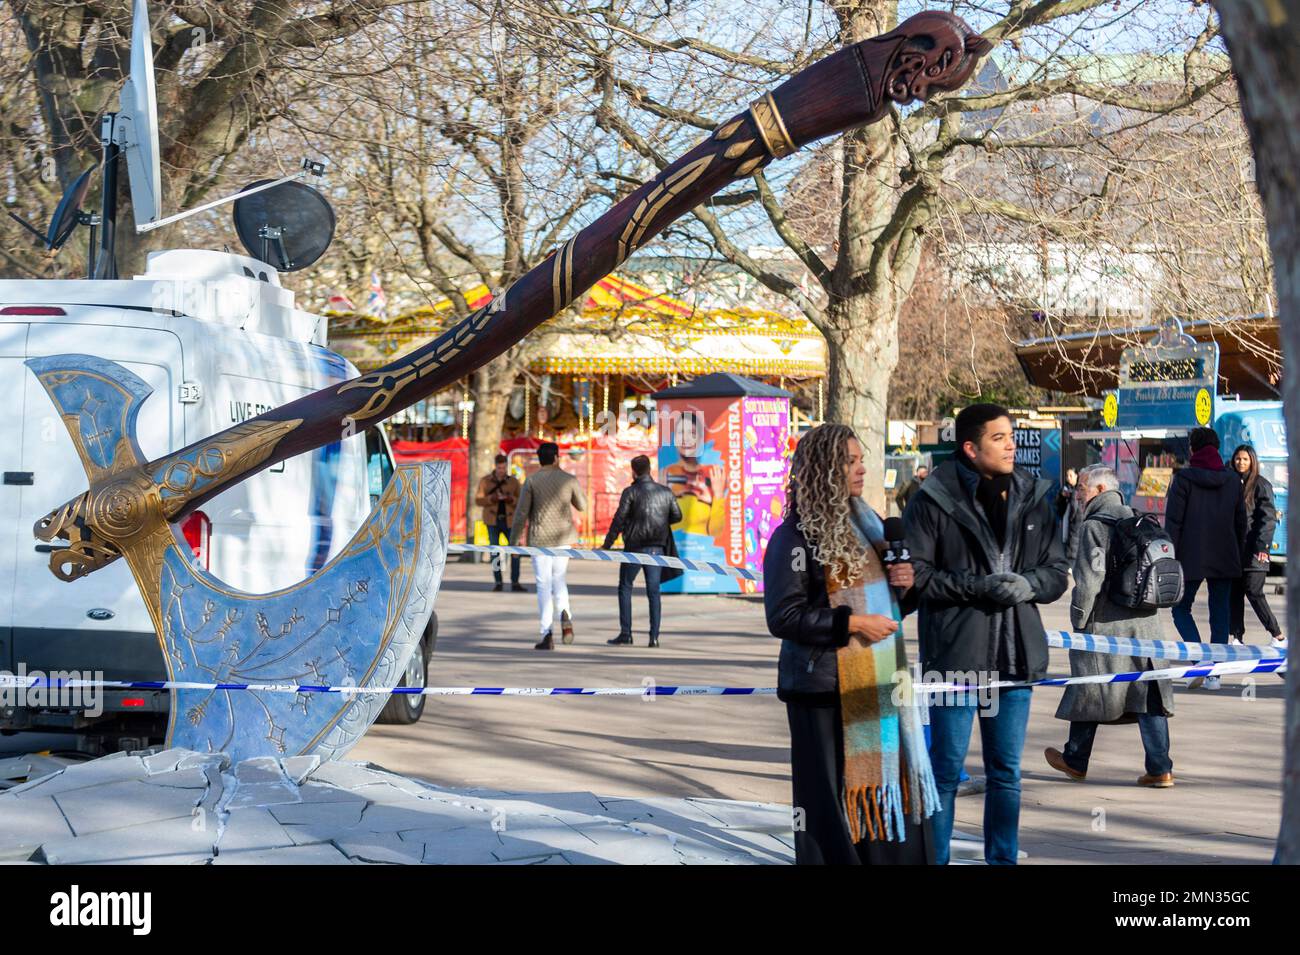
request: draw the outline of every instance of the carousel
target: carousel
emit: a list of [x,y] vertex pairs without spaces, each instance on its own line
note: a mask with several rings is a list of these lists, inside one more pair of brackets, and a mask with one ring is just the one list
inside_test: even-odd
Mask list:
[[[737,301],[743,292],[672,295],[652,289],[674,282],[659,273],[639,281],[618,273],[605,277],[588,291],[580,306],[551,319],[529,337],[527,364],[511,391],[500,443],[520,479],[535,467],[534,449],[544,440],[556,441],[567,455],[563,466],[585,483],[591,504],[583,531],[584,540],[599,542],[610,522],[633,457],[644,453],[654,461],[659,444],[654,394],[710,373],[727,372],[791,391],[791,430],[822,419],[827,358],[823,337],[803,317],[772,307],[757,307]],[[475,401],[470,381],[465,381],[390,418],[387,428],[398,460],[449,459],[453,464],[452,539],[486,538],[482,527],[476,532],[466,522],[468,439]],[[451,302],[444,300],[387,318],[352,312],[330,312],[329,345],[364,372],[382,366],[456,322]],[[469,306],[476,309],[490,301],[492,293],[482,284],[464,293]]]

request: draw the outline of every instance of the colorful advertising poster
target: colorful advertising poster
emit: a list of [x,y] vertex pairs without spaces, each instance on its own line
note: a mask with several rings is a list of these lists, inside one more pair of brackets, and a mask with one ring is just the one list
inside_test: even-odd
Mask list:
[[[656,406],[660,435],[658,458],[660,482],[666,484],[676,496],[683,518],[674,528],[674,537],[679,557],[740,566],[744,564],[742,407],[740,398],[701,398],[677,400],[665,399]],[[741,592],[740,581],[734,577],[686,571],[681,576],[663,585],[668,592],[704,593]]]
[[744,567],[761,574],[763,557],[768,541],[781,521],[785,498],[785,480],[788,468],[789,399],[781,397],[745,397],[743,401],[743,421]]

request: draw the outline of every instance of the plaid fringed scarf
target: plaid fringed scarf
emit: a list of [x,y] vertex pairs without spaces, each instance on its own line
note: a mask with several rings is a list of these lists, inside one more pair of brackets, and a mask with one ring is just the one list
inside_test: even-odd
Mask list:
[[857,498],[853,499],[855,528],[869,549],[861,574],[846,586],[828,574],[828,594],[832,607],[848,605],[854,614],[882,614],[900,622],[898,633],[864,648],[853,644],[837,651],[844,745],[844,796],[852,841],[873,840],[905,841],[905,813],[918,822],[938,811],[939,801],[924,740],[920,714],[906,681],[895,703],[895,687],[907,674],[907,660],[901,630],[901,616],[880,559],[872,545],[883,539],[883,526],[874,512]]

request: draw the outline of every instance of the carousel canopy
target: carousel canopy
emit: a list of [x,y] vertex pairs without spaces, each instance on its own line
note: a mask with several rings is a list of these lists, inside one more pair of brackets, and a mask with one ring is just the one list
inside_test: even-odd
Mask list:
[[[660,293],[620,275],[611,274],[590,289],[576,318],[569,312],[545,324],[537,333],[545,336],[545,353],[533,360],[531,370],[537,373],[580,375],[617,374],[703,374],[725,372],[742,375],[779,375],[795,379],[825,377],[826,353],[823,337],[804,319],[772,310],[722,302],[713,297],[702,304]],[[389,319],[356,313],[331,313],[329,345],[364,371],[385,365],[455,323],[451,302],[444,300]],[[469,306],[477,308],[490,301],[491,292],[482,284],[464,293]]]

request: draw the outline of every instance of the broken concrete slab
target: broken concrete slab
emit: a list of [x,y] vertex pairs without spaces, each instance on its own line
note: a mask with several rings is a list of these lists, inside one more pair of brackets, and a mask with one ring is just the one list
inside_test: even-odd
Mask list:
[[0,790],[7,790],[36,781],[44,777],[61,771],[68,765],[69,761],[39,754],[32,754],[19,757],[0,759]]
[[169,773],[176,769],[178,762],[192,751],[182,748],[171,748],[155,753],[148,754],[142,756],[147,772],[152,775],[157,774]]
[[194,829],[190,818],[186,817],[103,831],[91,834],[47,841],[42,846],[43,860],[50,864],[185,864],[207,861],[212,858],[213,833]]
[[791,830],[792,818],[790,811],[784,807],[777,807],[767,804],[700,798],[689,798],[687,802],[711,815],[725,827],[765,832],[786,832]]
[[331,761],[323,763],[309,774],[308,779],[329,784],[342,789],[355,789],[359,787],[376,783],[385,783],[392,779],[400,778],[380,770],[371,769],[366,764],[337,761]]
[[140,781],[146,784],[187,789],[202,789],[207,787],[209,783],[208,778],[204,770],[199,768],[191,768],[182,770],[173,770],[169,772],[160,772],[145,777]]
[[70,765],[48,780],[58,787],[0,794],[0,861],[73,863],[368,864],[778,863],[790,860],[789,831],[770,833],[789,817],[784,807],[718,801],[602,799],[590,793],[529,794],[489,790],[459,791],[429,787],[366,764],[319,765],[313,758],[261,759],[243,762],[223,773],[224,756],[171,751]]
[[490,827],[490,817],[486,814],[448,804],[408,799],[403,803],[383,804],[371,804],[365,807],[358,824],[361,829],[372,832],[396,832],[419,829],[449,829],[479,826]]
[[50,796],[72,791],[121,781],[142,779],[147,773],[142,759],[121,754],[113,754],[119,758],[110,759],[106,757],[68,766],[58,772],[7,790],[8,794],[21,795],[32,793],[42,796]]
[[232,811],[225,818],[216,842],[217,853],[276,848],[295,845],[295,841],[267,808],[254,808]]
[[192,799],[186,792],[148,785],[137,779],[80,788],[57,794],[54,798],[74,833],[78,836],[183,817],[187,820],[193,815]]
[[23,799],[0,793],[0,820],[4,820],[0,832],[0,852],[12,853],[25,847],[29,854],[46,841],[73,836],[73,831],[53,797],[34,797]]
[[191,752],[187,755],[182,757],[178,762],[176,768],[179,769],[212,767],[218,771],[224,771],[230,768],[230,757],[224,753],[203,753]]
[[374,864],[418,864],[422,862],[424,848],[422,844],[405,842],[392,833],[373,833],[359,832],[354,835],[343,837],[336,837],[332,841],[336,848],[355,861]]
[[318,754],[301,756],[287,757],[281,760],[281,767],[287,778],[296,784],[302,784],[305,779],[320,766],[321,760]]
[[[301,803],[301,798],[297,786],[284,780],[275,782],[260,782],[249,784],[238,782],[225,804],[225,808],[233,810],[257,807]],[[255,778],[260,778],[261,770],[257,770]]]
[[333,830],[344,827],[355,827],[360,821],[365,804],[354,802],[320,802],[318,803],[295,803],[269,806],[269,810],[278,822],[286,824],[327,827]]
[[257,850],[223,852],[212,861],[215,865],[351,865],[351,861],[333,845],[327,843],[308,845],[296,845],[280,848]]

